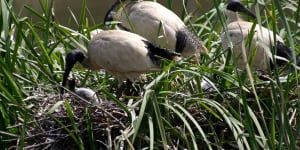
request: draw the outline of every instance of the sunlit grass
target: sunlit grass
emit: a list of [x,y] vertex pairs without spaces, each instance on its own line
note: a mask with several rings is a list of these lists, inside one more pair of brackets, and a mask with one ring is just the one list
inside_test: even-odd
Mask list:
[[[68,135],[68,139],[79,149],[117,148],[156,149],[214,149],[218,148],[231,149],[299,149],[300,140],[299,135],[300,128],[299,77],[297,70],[290,72],[284,82],[279,79],[284,73],[280,69],[268,74],[271,80],[267,81],[261,80],[255,72],[245,73],[237,72],[234,63],[233,56],[220,46],[220,32],[226,24],[222,11],[227,4],[223,1],[213,0],[214,7],[205,13],[203,9],[205,4],[197,3],[202,15],[188,14],[189,10],[184,7],[182,18],[190,29],[196,33],[210,51],[210,58],[203,57],[200,61],[200,65],[193,64],[187,59],[177,62],[165,62],[161,72],[147,74],[147,80],[136,84],[137,89],[141,92],[140,96],[128,97],[129,100],[120,100],[115,97],[118,81],[106,72],[94,72],[83,69],[78,64],[71,76],[79,80],[78,86],[88,87],[96,91],[99,98],[105,101],[113,101],[115,107],[124,118],[124,122],[118,122],[121,126],[117,133],[109,131],[115,129],[109,125],[111,120],[107,119],[105,123],[95,121],[93,111],[99,110],[116,120],[122,118],[115,118],[101,106],[95,108],[90,105],[86,105],[82,112],[82,116],[78,116],[78,108],[64,98],[59,96],[59,88],[64,67],[64,56],[71,50],[77,48],[85,50],[90,37],[91,30],[104,27],[102,22],[94,24],[87,19],[88,11],[84,0],[80,16],[76,16],[70,11],[79,28],[74,29],[58,24],[52,11],[53,0],[39,1],[42,14],[27,6],[25,8],[38,18],[38,22],[31,22],[29,18],[17,16],[13,11],[12,2],[1,0],[0,78],[0,147],[31,148],[29,144],[34,139],[30,138],[27,131],[39,125],[37,119],[44,119],[54,124]],[[248,1],[243,1],[248,7],[252,6],[259,17],[257,22],[281,35],[287,45],[295,50],[294,64],[296,60],[296,55],[300,52],[299,47],[300,39],[299,16],[300,10],[299,3],[272,0],[255,3]],[[53,98],[56,104],[36,114],[44,105],[44,100],[48,101]],[[213,86],[209,89],[203,89],[201,84],[204,79]],[[62,111],[66,118],[56,116],[58,110]],[[168,9],[177,2],[169,0]],[[102,124],[103,129],[94,128],[98,124]],[[80,123],[84,123],[85,128],[81,128]],[[254,78],[249,78],[250,73]],[[182,5],[187,3],[183,0]]]

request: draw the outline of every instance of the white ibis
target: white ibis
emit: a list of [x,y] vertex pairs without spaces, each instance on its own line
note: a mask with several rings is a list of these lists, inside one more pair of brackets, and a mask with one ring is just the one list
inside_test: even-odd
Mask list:
[[[67,54],[65,61],[66,64],[62,84],[63,87],[66,85],[67,79],[72,68],[76,62],[80,62],[83,66],[89,69],[95,70],[104,69],[116,77],[120,81],[124,81],[128,79],[133,82],[138,79],[139,79],[142,74],[151,71],[159,71],[161,62],[159,57],[165,58],[171,60],[177,60],[180,58],[180,54],[170,50],[156,46],[144,38],[136,34],[121,30],[105,30],[107,31],[102,31],[93,37],[88,45],[87,50],[87,58],[81,50],[73,50]],[[63,94],[63,89],[62,89],[61,93]]]
[[[180,18],[174,13],[165,7],[158,3],[150,1],[132,0],[125,5],[121,7],[117,14],[114,16],[116,20],[121,22],[120,26],[144,37],[150,41],[157,44],[182,54],[183,57],[189,57],[195,55],[197,60],[199,53],[207,55],[208,54],[208,50],[195,34],[194,34],[188,29]],[[113,21],[113,10],[122,2],[127,0],[117,0],[109,10],[105,17],[104,22]]]
[[233,45],[233,53],[236,58],[238,58],[237,65],[238,69],[244,70],[246,66],[246,61],[243,60],[242,52],[242,48],[245,48],[248,62],[255,49],[256,53],[253,58],[252,65],[253,69],[257,70],[264,71],[269,67],[273,69],[275,61],[278,66],[282,66],[288,63],[286,60],[278,59],[276,56],[276,61],[272,60],[271,49],[274,48],[275,50],[275,55],[279,56],[288,60],[291,60],[292,56],[292,50],[283,44],[285,43],[278,34],[274,39],[274,35],[272,31],[260,25],[255,25],[253,37],[252,38],[249,47],[245,46],[246,41],[249,37],[249,34],[253,25],[252,22],[243,21],[239,13],[240,12],[244,13],[253,18],[256,18],[256,15],[248,9],[240,2],[236,0],[234,0],[228,4],[226,12],[228,24],[227,29],[223,29],[221,36],[222,46],[225,50],[230,47],[227,37],[228,34],[230,39]]

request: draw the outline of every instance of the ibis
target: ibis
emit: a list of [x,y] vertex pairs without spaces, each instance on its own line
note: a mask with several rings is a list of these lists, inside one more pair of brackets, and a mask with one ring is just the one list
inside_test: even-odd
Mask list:
[[[156,44],[182,54],[183,57],[187,57],[196,56],[197,61],[200,53],[208,56],[208,51],[202,41],[200,41],[198,37],[187,28],[182,20],[174,13],[170,10],[158,3],[150,1],[132,0],[125,4],[125,0],[117,0],[108,11],[104,19],[105,24],[106,23],[113,20],[119,21],[122,28],[140,35],[144,37],[150,41]],[[120,7],[117,13],[114,14],[113,10],[123,1],[125,5]]]
[[[240,2],[237,0],[232,0],[227,6],[225,13],[227,16],[227,27],[222,31],[221,36],[222,47],[225,49],[231,47],[230,40],[232,43],[233,53],[236,58],[238,58],[237,63],[237,68],[241,70],[245,70],[246,65],[251,57],[252,63],[252,69],[259,71],[266,71],[269,66],[272,70],[273,69],[276,61],[277,66],[285,66],[292,57],[292,50],[284,44],[283,39],[279,35],[275,35],[272,31],[258,24],[254,25],[252,22],[244,21],[242,18],[240,13],[243,13],[255,19],[256,15],[248,9]],[[245,49],[246,53],[246,61],[242,54],[242,49]],[[272,59],[272,47],[275,51],[275,60]],[[246,46],[246,40],[251,37],[249,46]],[[249,36],[251,31],[252,27],[254,27],[253,36]]]
[[[159,58],[164,58],[170,60],[178,60],[182,57],[180,54],[165,48],[162,48],[153,44],[149,41],[142,37],[136,34],[129,32],[121,30],[104,30],[93,36],[93,37],[89,43],[87,49],[87,54],[85,55],[82,50],[73,50],[68,53],[65,59],[65,71],[63,76],[62,87],[66,86],[67,80],[70,73],[75,63],[77,62],[81,63],[84,67],[92,70],[96,70],[103,69],[110,73],[118,79],[122,85],[123,81],[127,80],[134,82],[140,78],[142,74],[146,73],[150,71],[160,71],[161,59]],[[61,93],[63,94],[64,90],[62,88]]]

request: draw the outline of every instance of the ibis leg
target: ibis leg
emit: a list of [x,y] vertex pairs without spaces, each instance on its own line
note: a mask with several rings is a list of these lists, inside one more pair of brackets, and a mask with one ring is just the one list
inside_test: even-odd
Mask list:
[[118,98],[118,99],[123,95],[123,91],[124,91],[126,86],[124,82],[123,81],[117,90],[116,94],[116,98]]
[[126,80],[125,84],[124,82],[122,83],[117,91],[117,98],[119,98],[124,94],[126,96],[139,96],[139,92],[137,88],[138,87],[133,86],[133,84],[130,80]]

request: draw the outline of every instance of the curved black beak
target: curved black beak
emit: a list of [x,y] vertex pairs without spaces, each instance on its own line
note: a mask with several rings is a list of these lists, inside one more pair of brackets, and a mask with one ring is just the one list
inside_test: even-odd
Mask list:
[[256,18],[256,16],[252,11],[247,8],[240,2],[236,0],[234,0],[228,4],[227,7],[228,10],[236,12],[240,12],[244,13],[253,18]]
[[68,80],[67,79],[69,90],[75,92],[75,90],[76,82],[74,78],[72,78]]
[[256,19],[256,15],[250,10],[245,7],[239,11],[242,12],[255,19]]
[[83,53],[79,50],[74,50],[67,54],[67,55],[65,59],[66,64],[65,65],[65,71],[63,77],[62,85],[61,90],[61,94],[65,93],[64,92],[64,88],[62,87],[65,87],[67,83],[68,77],[73,67],[78,60],[81,63],[84,59],[85,57]]

